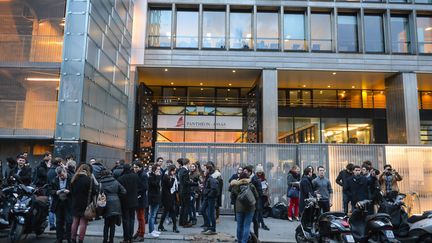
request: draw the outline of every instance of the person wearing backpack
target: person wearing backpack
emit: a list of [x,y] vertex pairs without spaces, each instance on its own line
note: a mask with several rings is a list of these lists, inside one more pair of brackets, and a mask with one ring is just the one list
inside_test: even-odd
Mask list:
[[230,184],[234,195],[236,199],[235,206],[236,204],[237,230],[237,243],[245,243],[248,241],[250,233],[250,228],[255,212],[257,202],[259,198],[259,195],[257,190],[249,178],[249,174],[245,172],[240,174],[239,180],[232,180]]

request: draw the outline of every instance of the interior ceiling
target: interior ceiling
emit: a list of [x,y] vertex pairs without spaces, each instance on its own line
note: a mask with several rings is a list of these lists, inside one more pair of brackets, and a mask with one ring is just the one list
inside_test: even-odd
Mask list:
[[148,86],[199,86],[201,85],[211,87],[229,87],[232,83],[231,87],[252,87],[260,75],[261,71],[259,70],[249,70],[227,69],[184,68],[167,68],[167,72],[164,68],[139,68],[139,83],[143,82]]
[[429,74],[417,74],[418,86],[418,90],[432,90],[432,73],[427,73]]

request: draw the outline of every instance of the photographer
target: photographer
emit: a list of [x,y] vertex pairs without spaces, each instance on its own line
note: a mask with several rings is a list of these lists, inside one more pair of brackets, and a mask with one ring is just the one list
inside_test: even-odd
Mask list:
[[391,165],[388,164],[384,166],[384,171],[379,177],[379,181],[381,189],[381,190],[384,194],[384,196],[391,197],[392,197],[398,194],[399,192],[398,184],[397,183],[398,181],[402,181],[402,178],[397,171],[393,170]]

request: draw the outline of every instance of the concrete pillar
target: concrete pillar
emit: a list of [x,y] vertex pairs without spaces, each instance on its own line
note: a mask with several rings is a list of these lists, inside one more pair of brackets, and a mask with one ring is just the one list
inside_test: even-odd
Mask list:
[[390,144],[420,144],[420,121],[418,101],[417,78],[416,73],[399,73],[385,80],[386,92],[386,112],[387,120],[388,142]]
[[278,143],[278,84],[277,69],[264,69],[261,76],[259,86],[261,94],[261,110],[262,138],[262,142],[271,144]]

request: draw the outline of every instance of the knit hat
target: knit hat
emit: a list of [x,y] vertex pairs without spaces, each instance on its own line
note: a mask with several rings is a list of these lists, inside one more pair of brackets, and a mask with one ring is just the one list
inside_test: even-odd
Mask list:
[[255,173],[259,173],[262,172],[263,174],[264,170],[263,167],[260,163],[259,165],[257,165],[255,169]]

